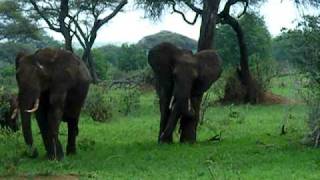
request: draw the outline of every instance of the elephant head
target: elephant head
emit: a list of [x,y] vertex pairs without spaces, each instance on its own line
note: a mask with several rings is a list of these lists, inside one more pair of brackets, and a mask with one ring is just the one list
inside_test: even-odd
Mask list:
[[149,52],[148,61],[154,72],[157,83],[157,91],[160,97],[161,115],[161,120],[163,125],[160,129],[160,134],[168,132],[168,137],[175,127],[177,121],[180,117],[184,117],[188,119],[197,119],[198,113],[198,109],[192,101],[195,97],[201,97],[204,92],[209,89],[213,82],[218,79],[222,71],[222,62],[221,60],[214,50],[206,50],[193,54],[189,51],[180,49],[169,43],[162,43],[152,48]]
[[45,69],[37,60],[33,55],[18,54],[16,61],[16,78],[19,90],[18,97],[19,101],[19,105],[21,112],[22,117],[21,117],[23,121],[30,121],[30,113],[35,112],[39,106],[39,100],[40,94],[43,89],[44,83],[43,83],[46,78],[46,74]]

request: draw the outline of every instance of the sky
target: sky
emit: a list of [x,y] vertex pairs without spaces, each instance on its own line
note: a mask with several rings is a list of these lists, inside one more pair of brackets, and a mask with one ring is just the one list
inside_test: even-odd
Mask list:
[[[144,18],[144,10],[138,10],[131,4],[132,0],[129,0],[129,4],[125,7],[125,11],[121,12],[99,30],[95,45],[97,46],[105,44],[135,43],[145,36],[157,33],[163,30],[167,30],[181,34],[197,40],[199,36],[200,22],[200,18],[194,26],[190,25],[184,22],[180,15],[168,13],[164,14],[160,20],[156,22],[149,19]],[[291,0],[269,0],[260,9],[260,13],[264,18],[267,26],[272,36],[275,36],[279,34],[282,28],[287,28],[289,29],[294,28],[302,12],[297,10],[295,6]],[[59,40],[64,40],[60,34],[48,30],[50,35]],[[193,20],[194,15],[192,11],[186,12],[188,19]]]

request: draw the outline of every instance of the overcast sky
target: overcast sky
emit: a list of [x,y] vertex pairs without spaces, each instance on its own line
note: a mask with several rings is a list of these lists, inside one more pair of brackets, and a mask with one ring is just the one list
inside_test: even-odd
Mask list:
[[[108,23],[101,28],[96,39],[96,45],[115,43],[118,44],[127,42],[128,43],[135,43],[143,37],[152,34],[156,33],[162,30],[166,30],[176,32],[197,40],[199,35],[200,24],[200,20],[193,26],[189,25],[183,21],[180,15],[176,14],[171,14],[169,13],[163,16],[160,21],[156,22],[143,18],[144,14],[143,10],[137,10],[129,3],[126,7],[125,12],[121,12]],[[278,35],[283,27],[288,28],[293,28],[302,12],[297,11],[295,5],[291,2],[294,0],[281,0],[270,0],[261,7],[260,13],[265,19],[268,28],[272,35],[274,36]],[[55,39],[62,40],[62,36],[51,31],[48,33],[53,36]],[[193,14],[190,10],[187,14],[190,19],[193,19]]]

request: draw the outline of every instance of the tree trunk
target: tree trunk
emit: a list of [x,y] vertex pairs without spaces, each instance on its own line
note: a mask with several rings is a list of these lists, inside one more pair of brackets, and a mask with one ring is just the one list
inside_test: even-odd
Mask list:
[[240,52],[240,69],[237,69],[239,79],[245,88],[246,91],[246,95],[244,101],[247,102],[253,103],[257,103],[261,100],[262,96],[262,89],[258,84],[252,77],[250,71],[248,63],[248,55],[247,46],[245,42],[243,30],[242,30],[241,26],[236,19],[231,16],[228,15],[224,17],[224,22],[230,25],[236,33],[238,41]]
[[60,5],[60,11],[58,20],[61,34],[62,34],[65,40],[65,49],[70,51],[73,52],[72,43],[72,37],[70,33],[70,28],[67,27],[65,21],[66,17],[68,16],[69,10],[69,0],[61,0]]
[[89,70],[92,77],[93,83],[98,83],[99,81],[98,74],[97,76],[96,69],[95,64],[94,64],[91,51],[90,45],[88,46],[84,49],[84,52],[82,56],[82,59],[86,64]]
[[68,50],[72,52],[73,52],[72,42],[72,38],[69,33],[67,34],[62,34],[64,35],[65,43],[64,45],[66,50]]
[[200,35],[198,43],[198,51],[209,49],[213,48],[214,42],[215,30],[218,12],[218,9],[220,4],[220,0],[204,0],[203,4],[202,23],[201,21]]

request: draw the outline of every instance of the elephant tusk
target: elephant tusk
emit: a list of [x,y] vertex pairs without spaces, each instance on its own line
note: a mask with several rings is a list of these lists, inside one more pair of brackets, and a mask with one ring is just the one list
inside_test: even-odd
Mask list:
[[27,110],[24,112],[32,113],[36,111],[37,111],[37,110],[39,106],[39,98],[38,98],[35,103],[33,108],[31,110]]
[[191,101],[189,97],[188,102],[188,111],[191,111],[192,107],[191,106]]
[[171,100],[169,106],[170,111],[173,107],[173,104],[175,97],[173,96],[172,95]]
[[11,119],[17,118],[16,117],[18,113],[18,108],[15,108],[11,116]]

